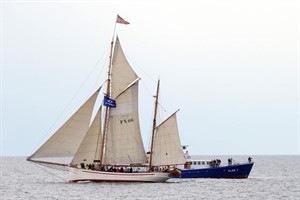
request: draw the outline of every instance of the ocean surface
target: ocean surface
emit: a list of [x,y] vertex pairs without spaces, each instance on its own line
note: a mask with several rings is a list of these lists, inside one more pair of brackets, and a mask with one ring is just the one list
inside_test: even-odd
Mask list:
[[[28,199],[32,200],[37,199],[102,199],[184,199],[215,199],[237,199],[253,199],[266,200],[283,199],[300,200],[300,156],[252,156],[255,163],[248,179],[172,179],[165,183],[93,183],[89,182],[79,183],[71,183],[67,182],[68,172],[50,168],[27,162],[25,157],[1,157],[1,162],[0,199]],[[211,160],[218,158],[225,162],[227,158],[232,157],[237,162],[246,162],[248,156],[194,156],[194,158]]]

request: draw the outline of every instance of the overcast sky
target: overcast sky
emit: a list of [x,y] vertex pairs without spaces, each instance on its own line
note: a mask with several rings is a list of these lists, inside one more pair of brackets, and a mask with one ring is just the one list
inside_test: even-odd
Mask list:
[[159,115],[160,121],[179,108],[178,123],[182,143],[190,145],[190,153],[194,155],[238,154],[243,155],[270,154],[299,154],[299,0],[214,0],[150,1],[144,0],[107,1],[11,1],[1,1],[1,156],[29,156],[82,104],[97,87],[105,81],[108,55],[117,13],[130,23],[130,25],[118,25],[117,30],[123,49],[130,63],[142,80],[140,84],[140,122],[145,145],[147,147],[151,130],[153,99],[157,77],[161,78],[161,110]]

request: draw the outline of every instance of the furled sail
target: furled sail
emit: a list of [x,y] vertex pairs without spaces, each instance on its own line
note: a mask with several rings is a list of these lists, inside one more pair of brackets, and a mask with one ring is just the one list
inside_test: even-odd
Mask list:
[[156,128],[155,138],[153,148],[152,160],[152,164],[157,166],[162,165],[182,164],[186,163],[182,152],[178,129],[177,124],[176,113],[179,111],[177,111],[174,113],[167,119],[158,126]]
[[138,77],[129,64],[125,56],[119,41],[118,37],[117,36],[114,51],[112,63],[111,80],[112,83],[111,88],[111,98],[114,99],[123,91],[135,80],[138,78]]
[[138,79],[136,82],[129,87],[119,95],[116,99],[116,108],[110,108],[106,142],[106,146],[104,164],[129,164],[146,163],[147,159],[141,136],[139,124],[138,105]]
[[100,146],[102,142],[101,125],[101,112],[102,108],[101,106],[99,110],[96,115],[96,116],[91,125],[81,144],[78,149],[71,163],[71,165],[76,165],[83,162],[88,164],[94,162],[94,160],[99,160],[101,154],[101,150]]
[[97,98],[100,88],[71,116],[58,130],[57,130],[55,134],[46,141],[33,155],[29,157],[29,159],[33,158],[50,157],[67,157],[74,156],[86,133],[89,127],[90,122],[95,102]]

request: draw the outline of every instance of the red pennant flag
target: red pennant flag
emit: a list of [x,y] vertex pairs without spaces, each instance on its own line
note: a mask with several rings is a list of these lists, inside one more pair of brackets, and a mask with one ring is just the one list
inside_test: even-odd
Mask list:
[[126,24],[124,25],[130,24],[130,23],[126,21],[118,15],[117,16],[116,24],[117,23]]

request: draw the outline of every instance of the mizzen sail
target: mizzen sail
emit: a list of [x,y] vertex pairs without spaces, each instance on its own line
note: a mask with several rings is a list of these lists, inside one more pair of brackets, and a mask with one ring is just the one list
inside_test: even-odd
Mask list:
[[158,126],[156,127],[155,140],[154,139],[153,153],[152,158],[153,156],[152,164],[157,166],[161,165],[165,165],[184,164],[185,162],[182,151],[181,146],[179,135],[179,131],[178,131],[176,115],[177,111],[174,113],[167,119]]

